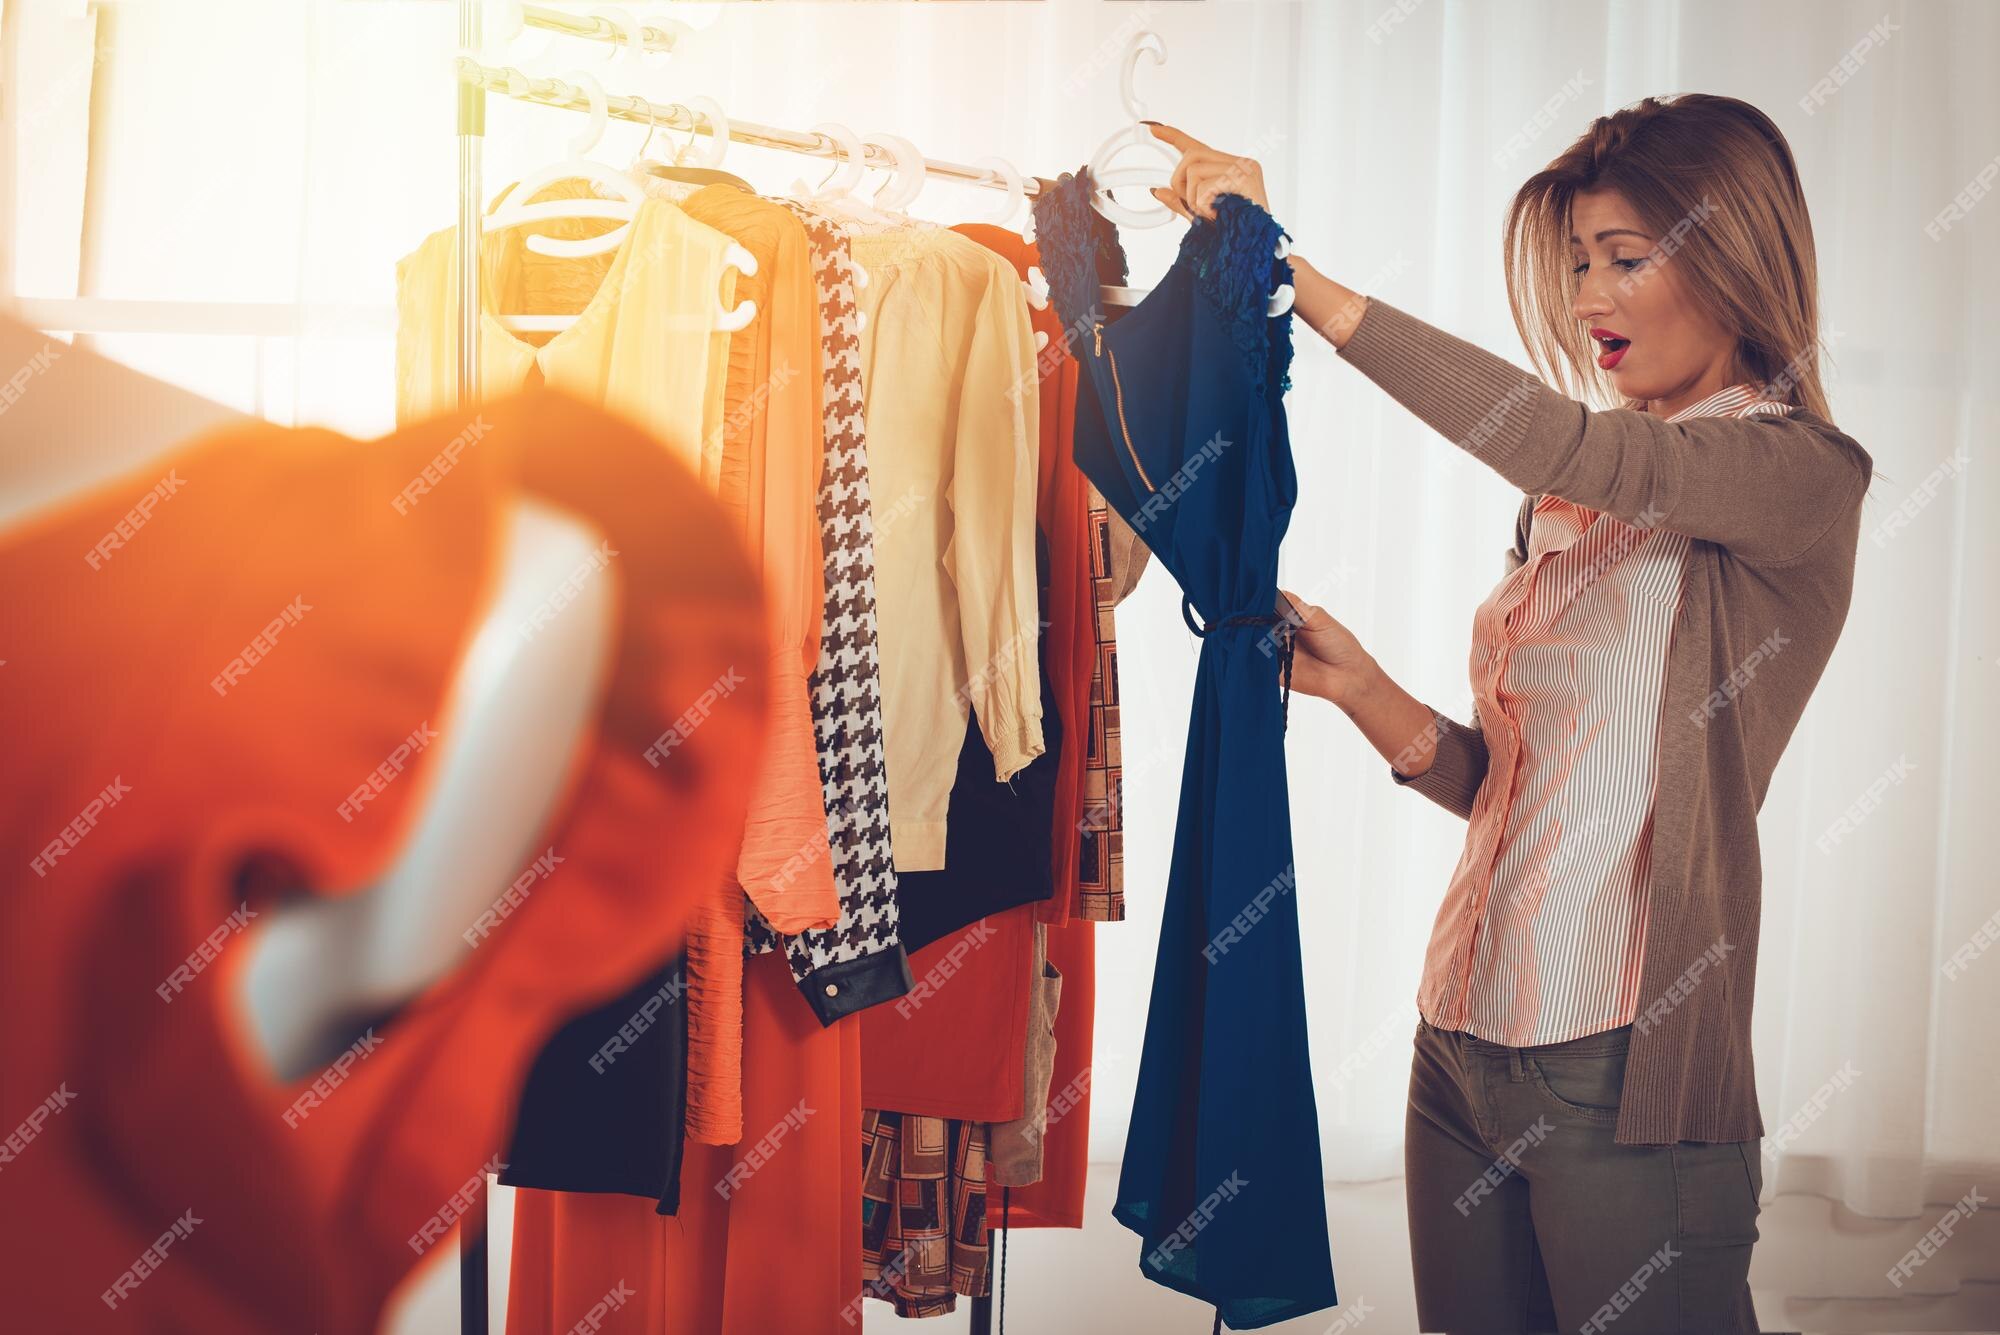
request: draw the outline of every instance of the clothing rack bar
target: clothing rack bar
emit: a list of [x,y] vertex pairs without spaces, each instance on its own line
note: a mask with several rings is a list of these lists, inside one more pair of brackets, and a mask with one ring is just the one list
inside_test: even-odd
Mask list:
[[[606,18],[587,14],[572,14],[538,5],[522,5],[522,19],[526,25],[585,39],[621,44],[629,42],[628,33]],[[650,50],[667,51],[672,49],[678,39],[677,33],[641,24],[639,30],[641,42]]]
[[[462,54],[456,63],[461,82],[490,93],[565,110],[589,112],[591,99],[584,89],[555,78],[534,78],[515,68],[488,66]],[[790,130],[732,118],[728,125],[730,141],[820,157],[845,158],[846,154],[837,141],[821,133]],[[699,114],[677,103],[655,103],[634,95],[606,95],[605,103],[608,116],[660,128],[692,131],[705,122]],[[1006,184],[989,168],[925,157],[920,160],[925,174],[973,185],[1005,190]],[[863,162],[870,167],[893,170],[898,165],[893,153],[877,144],[864,143]],[[1037,177],[1022,177],[1023,193],[1031,198],[1053,183]]]

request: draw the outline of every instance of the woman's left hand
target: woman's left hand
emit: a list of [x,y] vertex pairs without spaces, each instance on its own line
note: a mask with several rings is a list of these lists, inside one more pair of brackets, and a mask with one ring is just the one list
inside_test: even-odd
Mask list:
[[1260,163],[1252,158],[1233,155],[1211,147],[1161,122],[1145,121],[1154,137],[1183,154],[1173,172],[1169,188],[1152,188],[1152,195],[1182,217],[1215,219],[1214,200],[1219,194],[1235,194],[1243,196],[1269,212]]

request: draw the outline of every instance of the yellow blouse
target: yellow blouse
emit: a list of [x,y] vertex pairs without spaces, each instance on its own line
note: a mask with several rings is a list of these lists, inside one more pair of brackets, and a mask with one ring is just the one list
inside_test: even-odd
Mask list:
[[1035,534],[1039,437],[1039,388],[1033,332],[1019,277],[1004,258],[948,228],[910,227],[850,233],[853,256],[870,280],[856,295],[865,317],[860,349],[876,550],[877,599],[892,845],[898,871],[936,870],[944,866],[949,798],[972,707],[995,762],[996,780],[1005,781],[1043,752]]
[[[627,417],[660,438],[681,461],[698,470],[701,441],[721,424],[729,333],[714,328],[717,307],[733,305],[736,271],[725,263],[731,239],[666,202],[643,201],[624,245],[606,255],[575,258],[541,256],[526,248],[527,228],[491,233],[483,243],[482,375],[487,398],[518,389],[539,375],[552,386]],[[455,228],[434,233],[398,264],[398,422],[418,419],[456,407],[457,290]],[[518,335],[499,324],[496,314],[577,314],[577,322],[552,336]],[[553,237],[572,238],[598,234],[611,225],[599,220],[560,220],[533,229]],[[537,197],[558,198],[583,192],[585,186],[564,182]]]
[[[640,203],[625,242],[605,255],[574,258],[537,255],[526,247],[528,228],[496,232],[483,240],[483,390],[490,398],[528,383],[538,374],[554,387],[628,417],[651,432],[713,488],[738,519],[765,578],[774,620],[772,711],[766,758],[735,871],[744,891],[771,925],[789,933],[832,925],[838,918],[806,679],[817,658],[820,609],[818,529],[811,502],[820,475],[816,307],[775,312],[765,300],[751,326],[737,334],[715,328],[718,308],[737,304],[738,273],[726,263],[733,237],[671,201],[649,197]],[[399,263],[398,417],[407,422],[456,407],[456,229],[442,229]],[[791,394],[810,395],[813,406],[769,421],[775,402],[728,403],[732,366],[773,343],[784,350]],[[724,468],[765,481],[764,428],[783,441],[784,457],[770,464],[804,498],[804,515],[767,513],[774,503],[764,490],[730,483]],[[495,313],[579,315],[577,321],[539,345],[500,326]],[[543,234],[563,238],[596,235],[612,225],[600,220],[563,220],[535,226]],[[778,291],[789,296],[800,280],[812,291],[804,259],[788,255]],[[589,193],[584,182],[562,182],[536,196],[541,199]],[[725,442],[747,453],[753,444],[742,422],[753,422],[758,456],[725,459]],[[763,293],[774,281],[767,273],[743,283]],[[780,557],[776,570],[766,540],[776,540]]]

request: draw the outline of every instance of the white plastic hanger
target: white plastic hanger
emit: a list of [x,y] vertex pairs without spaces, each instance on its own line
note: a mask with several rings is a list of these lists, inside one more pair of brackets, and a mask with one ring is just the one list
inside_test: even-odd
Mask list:
[[[1135,95],[1134,78],[1140,56],[1149,54],[1157,66],[1166,60],[1164,41],[1157,33],[1142,28],[1130,38],[1121,64],[1121,99],[1129,121],[1101,144],[1088,163],[1094,187],[1090,203],[1102,215],[1129,227],[1152,227],[1162,225],[1178,215],[1156,200],[1151,210],[1135,210],[1118,203],[1112,192],[1119,187],[1165,187],[1170,184],[1172,168],[1179,162],[1179,153],[1153,136],[1142,122],[1147,110]],[[1165,160],[1163,165],[1112,169],[1109,164],[1118,154],[1131,147],[1157,150]],[[1134,307],[1146,296],[1149,289],[1112,285],[1100,285],[1100,299],[1110,306]]]
[[[918,195],[926,179],[920,151],[908,140],[894,135],[880,135],[864,140],[842,125],[825,121],[812,128],[833,138],[842,150],[842,163],[818,186],[808,190],[802,180],[794,181],[794,192],[804,203],[819,210],[861,222],[887,226],[905,225],[911,220],[898,212]],[[897,163],[886,180],[864,199],[855,190],[867,171],[865,149],[869,144],[887,149]]]
[[1027,300],[1030,307],[1035,310],[1042,310],[1047,308],[1049,301],[1049,290],[1046,276],[1038,265],[1031,265],[1027,276],[1022,282],[1027,291]]
[[847,195],[859,184],[866,172],[864,146],[854,131],[839,123],[827,121],[813,125],[810,132],[832,138],[840,151],[836,156],[834,169],[817,185],[808,186],[802,178],[795,178],[789,193],[804,202],[823,202]]
[[687,140],[676,153],[675,164],[697,166],[715,169],[720,167],[730,145],[730,122],[719,103],[712,98],[700,95],[691,95],[681,99],[681,105],[689,111],[708,121],[710,140],[706,148],[691,158],[698,124],[690,124]]
[[[1007,187],[1003,206],[976,220],[1002,225],[1016,213],[1025,197],[1024,183],[1020,172],[1003,157],[991,156],[978,160],[974,165],[986,167],[993,178]],[[1050,304],[1046,280],[1038,266],[1030,266],[1027,277],[1021,279],[1027,303],[1032,310],[1045,310]],[[1038,352],[1047,346],[1050,337],[1045,330],[1036,330],[1035,345]]]
[[[643,185],[649,194],[678,199],[719,178],[755,194],[751,184],[719,169],[731,141],[731,122],[717,101],[705,96],[693,95],[685,97],[677,109],[686,112],[690,120],[687,140],[673,149],[665,158],[648,158],[645,151],[660,128],[651,115],[652,103],[647,103],[650,118],[647,136],[628,168],[629,177]],[[697,153],[693,144],[704,120],[708,121],[709,147]]]
[[541,71],[548,69],[550,57],[563,37],[551,32],[541,39],[539,47],[531,53],[518,52],[513,49],[527,33],[523,0],[489,0],[482,21],[485,44],[489,47],[503,46],[508,48],[514,63],[525,69]]
[[[1131,121],[1106,139],[1089,161],[1094,187],[1092,202],[1097,211],[1116,222],[1135,227],[1155,227],[1178,215],[1162,204],[1149,211],[1134,211],[1117,202],[1110,192],[1124,186],[1167,187],[1171,182],[1171,166],[1179,164],[1179,151],[1153,136],[1145,121],[1147,108],[1135,97],[1134,78],[1140,55],[1151,55],[1155,64],[1163,64],[1166,58],[1165,44],[1156,32],[1142,29],[1134,34],[1125,51],[1121,71],[1121,99]],[[1127,147],[1151,147],[1160,151],[1170,163],[1168,171],[1145,167],[1110,168],[1111,161]],[[1267,316],[1276,317],[1288,312],[1295,298],[1295,287],[1290,283],[1280,285],[1267,299]],[[1133,304],[1145,294],[1139,289],[1104,287],[1105,299],[1115,304]],[[1273,256],[1282,259],[1290,253],[1289,241],[1281,234]]]
[[[603,86],[588,73],[579,71],[569,77],[591,100],[591,123],[572,141],[570,158],[524,177],[509,191],[509,200],[526,201],[555,181],[584,179],[615,197],[562,199],[536,203],[516,202],[503,205],[484,218],[483,231],[489,233],[509,227],[533,225],[557,219],[596,218],[619,220],[623,225],[593,237],[569,240],[533,235],[524,244],[534,253],[570,258],[600,254],[618,249],[630,235],[631,224],[646,197],[643,188],[629,176],[585,156],[600,140],[609,118]],[[556,332],[574,325],[576,315],[500,315],[501,325],[513,332]],[[741,329],[756,317],[755,300],[744,300],[733,308],[722,306],[719,290],[715,308],[715,328],[727,331]],[[726,264],[749,276],[759,268],[753,253],[733,241],[726,253]],[[721,117],[721,109],[708,99],[689,99],[712,107],[718,143],[726,144],[726,122]]]
[[[602,85],[589,73],[575,70],[567,79],[585,92],[590,104],[590,119],[584,130],[571,141],[569,157],[520,179],[509,193],[509,201],[486,216],[482,229],[487,233],[560,219],[592,218],[615,219],[627,224],[597,236],[569,240],[533,235],[524,244],[536,254],[571,258],[606,253],[623,244],[639,203],[645,198],[643,190],[626,176],[585,156],[598,144],[608,123],[607,99]],[[530,203],[534,196],[553,183],[568,179],[584,179],[609,197],[567,199]]]
[[628,11],[617,8],[599,8],[586,11],[589,16],[605,21],[623,35],[623,43],[615,47],[606,63],[611,66],[621,62],[632,65],[641,65],[648,52],[640,22]]
[[[827,121],[814,124],[810,132],[831,138],[837,147],[834,167],[817,186],[809,186],[802,177],[793,179],[789,194],[795,201],[817,212],[874,221],[866,216],[866,206],[848,198],[849,193],[862,179],[866,172],[864,144],[856,133],[841,123]],[[858,263],[851,266],[852,282],[857,291],[867,288],[870,278],[868,271]],[[857,333],[867,327],[868,312],[858,309],[855,314]]]
[[[817,212],[861,222],[886,224],[892,221],[874,210],[854,192],[866,175],[865,143],[853,130],[839,123],[827,121],[814,124],[812,132],[830,137],[839,149],[834,168],[817,185],[808,186],[803,178],[794,178],[790,194],[800,202]],[[857,276],[865,275],[865,270],[856,266]]]
[[978,160],[974,165],[987,168],[990,178],[1006,187],[1004,202],[991,212],[979,216],[974,220],[1004,226],[1018,212],[1025,198],[1024,177],[1007,159],[997,156],[990,156]]
[[920,150],[910,140],[896,135],[879,134],[870,142],[888,147],[895,159],[896,164],[887,180],[878,186],[870,198],[871,206],[886,213],[898,214],[914,201],[928,180]]
[[[1134,75],[1141,55],[1150,55],[1156,65],[1165,63],[1166,51],[1163,39],[1151,30],[1141,29],[1133,34],[1124,53],[1121,70],[1121,99],[1129,121],[1105,140],[1090,159],[1089,168],[1097,187],[1091,201],[1100,214],[1131,228],[1160,226],[1176,216],[1172,210],[1156,201],[1153,209],[1133,210],[1117,202],[1111,190],[1119,186],[1165,187],[1170,183],[1172,167],[1179,162],[1179,153],[1153,136],[1143,123],[1147,111],[1134,92]],[[1130,147],[1155,149],[1165,160],[1164,167],[1132,168],[1113,174],[1109,164],[1118,154]]]

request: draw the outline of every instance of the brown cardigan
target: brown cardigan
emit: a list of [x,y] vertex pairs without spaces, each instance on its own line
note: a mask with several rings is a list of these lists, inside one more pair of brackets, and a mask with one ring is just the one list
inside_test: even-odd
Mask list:
[[[1526,492],[1505,569],[1524,563],[1534,496],[1554,495],[1643,527],[1654,524],[1693,538],[1668,666],[1640,1003],[1633,1027],[1614,1141],[1623,1145],[1751,1140],[1763,1136],[1750,1042],[1762,879],[1756,819],[1771,777],[1839,636],[1849,606],[1863,495],[1872,474],[1872,459],[1857,442],[1811,412],[1689,419],[1676,424],[1633,410],[1593,411],[1498,357],[1373,298],[1339,354],[1431,426]],[[1489,756],[1475,710],[1471,727],[1440,715],[1432,767],[1414,779],[1391,777],[1466,818],[1485,774]]]

